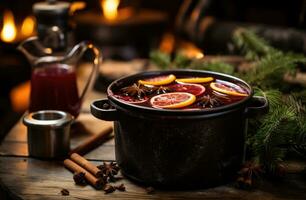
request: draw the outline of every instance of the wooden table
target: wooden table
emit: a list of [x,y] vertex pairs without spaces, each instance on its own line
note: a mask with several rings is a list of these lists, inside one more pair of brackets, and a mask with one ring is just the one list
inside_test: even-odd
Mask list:
[[[26,136],[26,127],[19,122],[9,133],[0,146],[0,188],[5,191],[5,195],[15,199],[95,199],[99,198],[108,199],[302,199],[306,200],[306,182],[302,180],[301,176],[294,172],[301,170],[301,165],[293,162],[289,163],[291,167],[294,171],[288,175],[284,181],[280,182],[271,182],[263,181],[257,190],[245,191],[237,189],[230,184],[226,186],[222,186],[205,190],[185,191],[164,191],[156,190],[154,194],[147,194],[145,188],[135,184],[126,179],[117,182],[126,184],[127,192],[121,192],[117,191],[111,194],[106,194],[102,191],[96,190],[89,186],[84,187],[75,185],[73,181],[71,172],[64,168],[61,161],[33,159],[28,156]],[[96,119],[88,113],[82,113],[78,119],[88,130],[86,131],[75,131],[72,136],[71,141],[73,147],[79,144],[85,139],[93,134],[97,134],[102,127],[107,123]],[[103,161],[111,161],[115,160],[114,147],[114,141],[110,140],[84,156],[98,165]],[[70,190],[70,196],[62,196],[60,192],[63,188]]]
[[[147,194],[144,186],[137,185],[127,179],[120,180],[117,184],[124,183],[127,191],[125,192],[116,191],[110,194],[106,194],[101,190],[96,190],[90,186],[81,186],[75,185],[72,177],[72,173],[63,167],[62,161],[50,160],[41,160],[29,157],[27,149],[26,127],[20,122],[15,125],[2,142],[0,146],[0,199],[44,199],[186,199],[246,199],[250,200],[261,199],[301,199],[306,200],[306,180],[299,173],[306,165],[292,161],[287,163],[290,170],[289,173],[283,181],[277,181],[271,182],[266,180],[261,182],[257,189],[249,191],[240,190],[235,188],[232,183],[226,185],[208,189],[188,191],[169,191],[157,190],[152,194]],[[82,112],[77,121],[84,125],[84,128],[74,130],[71,139],[71,144],[72,148],[83,142],[87,138],[99,132],[107,122],[101,121],[92,117],[89,111],[89,105],[92,100],[104,97],[104,94],[92,91],[88,96],[84,104]],[[86,158],[98,165],[105,161],[115,161],[114,142],[115,141],[111,140],[85,155]],[[66,189],[70,191],[70,196],[61,196],[61,190]]]

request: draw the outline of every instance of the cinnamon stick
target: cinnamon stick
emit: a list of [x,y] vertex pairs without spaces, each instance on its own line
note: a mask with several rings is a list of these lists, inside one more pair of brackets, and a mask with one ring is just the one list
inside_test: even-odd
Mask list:
[[79,173],[83,172],[85,175],[85,179],[93,186],[97,189],[101,189],[102,188],[104,184],[102,179],[99,179],[94,176],[88,171],[80,166],[76,163],[69,159],[65,159],[64,162],[64,166],[70,170],[75,173]]
[[71,150],[69,154],[77,153],[81,155],[83,155],[92,150],[107,140],[113,137],[109,135],[112,133],[113,129],[112,125],[106,125],[100,133],[95,135],[91,137],[83,143],[72,150]]
[[70,157],[70,159],[88,171],[96,177],[101,177],[103,175],[102,171],[93,164],[87,160],[83,157],[76,153],[73,153]]

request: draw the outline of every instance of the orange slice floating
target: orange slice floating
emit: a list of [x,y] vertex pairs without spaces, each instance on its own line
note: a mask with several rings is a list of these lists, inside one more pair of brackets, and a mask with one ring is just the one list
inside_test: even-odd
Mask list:
[[215,79],[212,77],[189,77],[191,78],[186,78],[176,79],[177,82],[188,83],[207,83],[212,81]]
[[175,80],[177,78],[172,74],[165,76],[160,76],[148,79],[142,80],[137,81],[141,84],[146,85],[155,85],[153,86],[165,85],[169,84]]
[[248,95],[247,91],[244,90],[239,86],[235,84],[223,81],[221,82],[214,82],[210,83],[210,87],[214,90],[221,93],[235,96],[239,96],[243,97],[248,96]]
[[150,102],[153,107],[158,108],[164,108],[168,109],[181,108],[186,107],[194,103],[196,99],[195,95],[185,92],[173,92],[171,93],[167,93],[158,95],[151,98]]
[[192,94],[196,96],[198,96],[204,93],[205,91],[205,87],[199,84],[195,84],[179,83],[175,83],[177,84],[173,84],[168,87],[174,92],[187,92]]

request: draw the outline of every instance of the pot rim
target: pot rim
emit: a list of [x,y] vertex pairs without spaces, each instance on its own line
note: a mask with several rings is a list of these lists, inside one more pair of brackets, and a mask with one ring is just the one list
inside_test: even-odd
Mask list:
[[[233,109],[242,105],[249,101],[252,97],[254,93],[253,89],[248,83],[241,79],[234,76],[222,73],[210,71],[203,70],[185,69],[176,69],[174,70],[161,70],[147,71],[125,76],[112,82],[107,89],[107,94],[108,98],[115,107],[117,103],[121,107],[128,108],[137,111],[135,110],[146,112],[157,113],[159,114],[188,115],[216,113],[223,112],[227,110]],[[138,77],[161,75],[173,74],[178,73],[185,73],[183,72],[192,73],[196,73],[205,74],[224,77],[230,80],[234,80],[237,82],[242,84],[247,87],[250,92],[248,96],[242,100],[228,105],[222,106],[216,108],[204,109],[192,109],[188,110],[176,109],[161,109],[150,107],[140,106],[136,104],[127,103],[114,97],[113,93],[112,88],[117,86],[121,82],[125,83],[130,79],[134,79]]]

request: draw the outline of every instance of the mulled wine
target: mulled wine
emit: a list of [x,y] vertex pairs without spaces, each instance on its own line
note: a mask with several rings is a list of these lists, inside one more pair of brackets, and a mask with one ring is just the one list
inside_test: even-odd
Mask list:
[[31,80],[30,108],[29,107],[30,112],[34,111],[43,110],[60,110],[68,112],[74,116],[77,117],[79,113],[81,104],[78,93],[76,78],[76,74],[73,67],[65,64],[45,64],[42,66],[38,67],[33,70]]
[[209,109],[228,105],[242,100],[250,95],[250,91],[244,86],[240,84],[218,79],[218,78],[210,76],[208,77],[189,77],[177,76],[170,74],[171,75],[153,77],[148,79],[140,80],[130,85],[120,88],[114,92],[113,96],[117,99],[126,103],[139,105],[140,106],[151,107],[161,109],[181,109],[188,110]]

